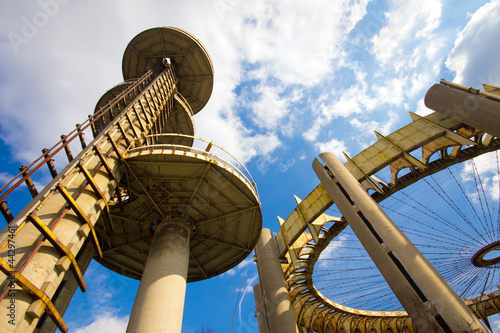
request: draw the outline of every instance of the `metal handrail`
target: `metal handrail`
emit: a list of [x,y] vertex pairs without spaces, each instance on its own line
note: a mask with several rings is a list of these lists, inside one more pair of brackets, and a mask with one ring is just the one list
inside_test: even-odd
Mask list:
[[[147,72],[132,85],[122,92],[122,93],[111,100],[106,105],[102,107],[81,124],[77,124],[77,128],[71,132],[43,154],[35,160],[3,186],[0,189],[0,193],[6,192],[0,195],[0,202],[5,201],[5,198],[29,178],[45,164],[51,160],[54,156],[66,147],[76,138],[83,134],[86,129],[91,126],[105,114],[105,113],[110,112],[111,108],[118,103],[127,95],[139,86],[154,77],[154,69]],[[15,182],[20,177],[22,178]]]
[[462,85],[442,79],[441,81],[440,79],[440,84],[453,88],[466,92],[471,93],[477,95],[482,95],[490,99],[500,102],[500,96],[484,91],[475,88]]
[[256,183],[247,168],[236,157],[220,146],[210,141],[197,137],[183,134],[171,133],[164,133],[158,134],[144,136],[145,142],[148,142],[148,138],[153,139],[149,142],[157,142],[159,137],[181,137],[201,141],[206,143],[211,147],[215,147],[221,150],[236,161],[245,171],[245,173],[226,160],[206,150],[178,144],[166,143],[159,143],[147,144],[136,148],[133,143],[128,148],[128,154],[133,152],[153,149],[157,149],[163,147],[169,147],[174,148],[171,150],[179,150],[195,152],[207,155],[214,159],[219,161],[237,171],[240,176],[243,177],[254,190],[258,199],[259,197]]

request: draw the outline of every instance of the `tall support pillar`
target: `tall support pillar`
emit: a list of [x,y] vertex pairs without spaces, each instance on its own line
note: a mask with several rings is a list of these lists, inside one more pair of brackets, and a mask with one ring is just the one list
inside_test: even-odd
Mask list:
[[262,289],[260,283],[258,283],[254,285],[253,289],[256,308],[255,316],[257,317],[258,327],[258,332],[261,333],[269,333],[268,324],[265,307],[263,301],[262,293]]
[[155,230],[150,250],[127,329],[127,333],[138,332],[181,332],[182,322],[190,249],[191,225],[182,219],[174,218],[168,218],[158,224]]
[[255,249],[259,277],[269,329],[269,333],[299,333],[294,313],[284,279],[277,251],[277,247],[272,232],[268,229],[264,228]]
[[462,301],[454,291],[420,252],[385,213],[341,162],[331,153],[324,153],[320,155],[326,167],[316,158],[313,167],[318,177],[368,253],[411,318],[419,332],[488,332]]

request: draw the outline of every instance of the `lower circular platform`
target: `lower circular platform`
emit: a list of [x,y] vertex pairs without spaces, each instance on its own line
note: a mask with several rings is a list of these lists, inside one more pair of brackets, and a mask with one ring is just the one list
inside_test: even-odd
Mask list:
[[256,189],[241,171],[227,162],[208,152],[189,147],[157,145],[133,149],[124,159],[126,174],[120,185],[121,201],[116,198],[110,208],[114,230],[112,231],[103,215],[98,222],[96,228],[104,257],[98,261],[113,271],[132,278],[140,279],[149,253],[154,227],[163,217],[175,215],[183,218],[193,226],[193,234],[191,242],[188,282],[201,280],[218,275],[234,267],[249,255],[257,242],[262,226],[262,218],[259,199]]

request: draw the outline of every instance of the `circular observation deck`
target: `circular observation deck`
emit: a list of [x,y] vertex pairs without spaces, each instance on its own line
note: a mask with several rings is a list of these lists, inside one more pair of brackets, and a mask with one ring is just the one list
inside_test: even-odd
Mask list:
[[[98,101],[95,107],[94,111],[94,115],[98,114],[99,111],[103,108],[109,107],[113,102],[116,98],[123,94],[127,93],[128,88],[132,86],[135,80],[128,80],[121,83],[113,87],[104,93]],[[112,120],[116,118],[117,114],[113,114],[108,111],[104,111],[101,117],[97,120],[95,124],[96,130],[96,134],[99,134]]]
[[122,64],[122,68],[124,80],[137,79],[151,69],[162,68],[164,61],[169,62],[174,65],[175,72],[178,79],[178,92],[185,98],[195,114],[201,110],[209,100],[213,87],[213,68],[211,60],[204,46],[193,36],[187,32],[177,28],[169,27],[159,27],[146,30],[140,33],[131,40],[124,53]]
[[[167,143],[178,144],[187,146],[191,146],[193,142],[191,138],[195,132],[195,126],[192,109],[184,97],[177,92],[174,95],[172,108],[168,111],[168,115],[161,130],[162,133],[173,133],[182,134],[186,136],[161,136],[158,143]],[[123,109],[116,113],[110,113],[109,107],[117,97],[127,93],[133,94],[134,98],[137,94],[135,90],[130,89],[136,80],[129,80],[121,83],[108,90],[99,100],[96,105],[94,110],[94,114],[98,114],[102,110],[102,114],[96,122],[96,134],[98,134],[113,120],[114,120]]]
[[[115,232],[111,232],[103,215],[96,227],[103,252],[103,257],[99,262],[113,271],[135,279],[141,278],[150,249],[155,226],[166,217],[180,217],[192,225],[193,230],[190,245],[190,255],[187,282],[206,279],[220,274],[234,267],[249,255],[256,244],[262,228],[262,218],[258,194],[251,177],[240,163],[237,167],[227,161],[231,156],[218,146],[198,138],[191,137],[195,142],[193,147],[170,144],[158,144],[130,149],[124,160],[126,175],[119,186],[120,198],[115,197],[110,209]],[[184,135],[164,134],[166,141],[171,137],[179,137]],[[219,157],[210,151],[218,148]]]

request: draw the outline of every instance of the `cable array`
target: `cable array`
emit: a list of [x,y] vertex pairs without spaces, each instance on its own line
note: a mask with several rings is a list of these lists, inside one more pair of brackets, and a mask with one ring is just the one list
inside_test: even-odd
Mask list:
[[[476,253],[487,246],[500,241],[499,177],[500,171],[498,152],[492,152],[466,162],[452,166],[438,173],[431,175],[416,183],[394,194],[380,204],[386,212],[460,296],[469,299],[497,290],[500,283],[499,263],[483,267],[475,266],[472,259]],[[324,250],[315,266],[313,280],[316,287],[324,296],[340,304],[359,309],[381,311],[404,310],[351,229],[347,227],[339,236],[332,240],[328,247]],[[484,259],[489,260],[500,257],[500,249],[493,249],[484,254]],[[334,216],[342,216],[334,204],[327,213]]]

